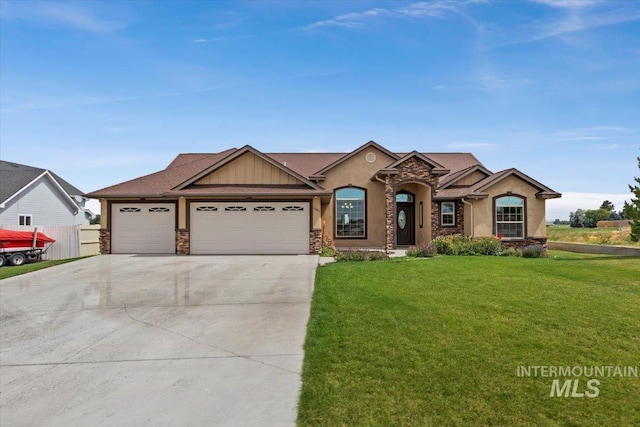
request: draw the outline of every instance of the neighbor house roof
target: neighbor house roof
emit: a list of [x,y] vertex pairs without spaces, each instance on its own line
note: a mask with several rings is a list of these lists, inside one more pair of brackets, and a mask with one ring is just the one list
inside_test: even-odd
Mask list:
[[78,195],[79,196],[84,196],[83,192],[60,177],[56,174],[49,170],[7,161],[2,160],[0,163],[0,204],[5,203],[25,189],[35,180],[41,176],[47,176],[65,193],[67,197]]

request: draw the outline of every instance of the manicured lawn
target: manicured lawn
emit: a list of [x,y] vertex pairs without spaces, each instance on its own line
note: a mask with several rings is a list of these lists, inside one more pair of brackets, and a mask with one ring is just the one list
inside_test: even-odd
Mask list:
[[25,264],[21,266],[14,266],[6,265],[0,268],[0,280],[22,274],[50,267],[57,265],[67,263],[80,259],[82,258],[74,258],[70,259],[50,261],[45,261]]
[[566,225],[549,225],[547,228],[547,236],[550,241],[557,241],[596,244],[631,246],[640,246],[640,242],[632,242],[630,239],[630,228],[626,227],[621,229],[615,228],[572,228]]
[[[319,268],[307,335],[298,423],[305,426],[370,425],[640,425],[640,377],[600,377],[599,397],[550,397],[552,377],[517,377],[517,366],[640,366],[640,259],[551,252],[548,259],[527,259],[511,257],[438,257],[430,259],[403,259],[387,261],[335,263]],[[588,378],[580,376],[579,392],[585,392]]]

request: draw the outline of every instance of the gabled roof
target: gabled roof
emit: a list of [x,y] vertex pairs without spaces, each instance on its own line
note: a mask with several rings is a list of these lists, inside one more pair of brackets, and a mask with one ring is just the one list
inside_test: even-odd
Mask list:
[[385,148],[375,142],[376,141],[371,140],[353,151],[344,155],[340,158],[328,165],[317,171],[314,175],[318,177],[322,176],[326,172],[335,167],[366,149],[372,147],[382,152],[392,158],[397,160],[400,157],[396,154],[391,152]]
[[27,189],[29,185],[41,177],[45,177],[49,179],[72,204],[78,207],[76,203],[71,196],[84,196],[83,192],[54,173],[49,170],[6,161],[0,161],[0,204],[4,204],[12,199],[23,191]]
[[493,173],[480,164],[477,164],[456,172],[453,172],[449,174],[441,181],[440,185],[440,189],[445,189],[451,185],[467,176],[468,176],[474,172],[478,171],[482,173],[487,177],[493,174]]
[[310,187],[314,189],[321,189],[318,185],[308,180],[308,178],[303,176],[286,166],[274,160],[270,157],[257,150],[249,145],[247,145],[225,157],[209,167],[201,171],[175,187],[171,190],[181,190],[192,184],[207,175],[247,153],[251,153],[297,179]]
[[430,158],[424,154],[416,151],[412,151],[398,159],[385,168],[381,169],[378,173],[393,173],[397,171],[397,167],[408,160],[415,157],[432,166],[431,173],[435,175],[443,175],[447,174],[451,171],[447,169],[442,165]]
[[510,168],[490,175],[476,183],[468,187],[448,188],[439,190],[436,199],[469,198],[486,198],[489,196],[484,191],[500,181],[510,176],[515,176],[533,187],[539,190],[535,197],[539,198],[548,199],[561,197],[561,193],[558,193],[518,170],[514,168]]

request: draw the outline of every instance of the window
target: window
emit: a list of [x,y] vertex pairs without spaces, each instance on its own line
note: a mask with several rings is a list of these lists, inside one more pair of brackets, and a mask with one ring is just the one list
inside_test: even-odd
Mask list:
[[455,202],[441,202],[441,225],[446,226],[455,226]]
[[246,211],[246,207],[242,206],[228,206],[230,207],[225,207],[225,211]]
[[259,211],[264,212],[271,211],[275,211],[275,207],[271,206],[257,206],[252,209],[255,211]]
[[28,214],[30,215],[20,214],[18,220],[19,225],[24,226],[31,226],[32,224],[32,215]]
[[404,193],[400,193],[396,194],[396,202],[401,202],[412,203],[414,200],[412,195]]
[[300,206],[286,206],[281,209],[284,211],[303,211],[304,209],[304,207]]
[[213,206],[201,206],[196,208],[196,211],[203,212],[215,212],[219,209],[217,207]]
[[125,208],[120,208],[119,211],[125,213],[136,213],[141,211],[140,208],[134,207],[123,207]]
[[524,199],[517,196],[504,196],[495,199],[496,212],[495,221],[496,225],[495,229],[497,235],[504,239],[513,239],[524,238]]
[[170,212],[170,209],[166,207],[151,207],[153,208],[149,208],[148,211],[153,213],[162,212]]
[[335,195],[336,231],[336,238],[366,238],[366,190],[353,187],[337,189]]

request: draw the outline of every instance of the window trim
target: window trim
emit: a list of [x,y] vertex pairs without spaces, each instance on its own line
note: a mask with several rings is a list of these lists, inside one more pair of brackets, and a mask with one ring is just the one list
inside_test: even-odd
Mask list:
[[[443,227],[455,227],[456,225],[456,214],[457,206],[456,201],[443,201],[441,202],[440,203],[440,225]],[[445,204],[452,204],[453,206],[453,212],[451,213],[445,213],[443,210],[443,205]],[[443,220],[443,219],[445,215],[451,215],[452,217],[453,222],[449,224],[445,224]]]
[[497,228],[497,200],[504,197],[515,197],[521,199],[523,202],[522,207],[523,211],[522,222],[522,237],[502,237],[501,240],[506,241],[525,241],[527,234],[527,218],[527,197],[517,194],[511,192],[507,192],[493,197],[493,210],[492,212],[493,234],[498,237]]
[[[18,225],[21,226],[32,226],[33,224],[33,214],[18,214]],[[22,218],[24,218],[24,224],[22,224],[20,223]],[[27,220],[28,217],[28,222]]]
[[[334,223],[333,229],[334,239],[345,240],[363,240],[368,238],[368,196],[367,189],[362,187],[354,186],[351,185],[335,188],[333,192],[333,200],[334,204],[333,209]],[[337,192],[344,189],[356,189],[364,191],[364,236],[338,236],[337,230],[338,224],[338,218],[337,213],[338,205]]]

